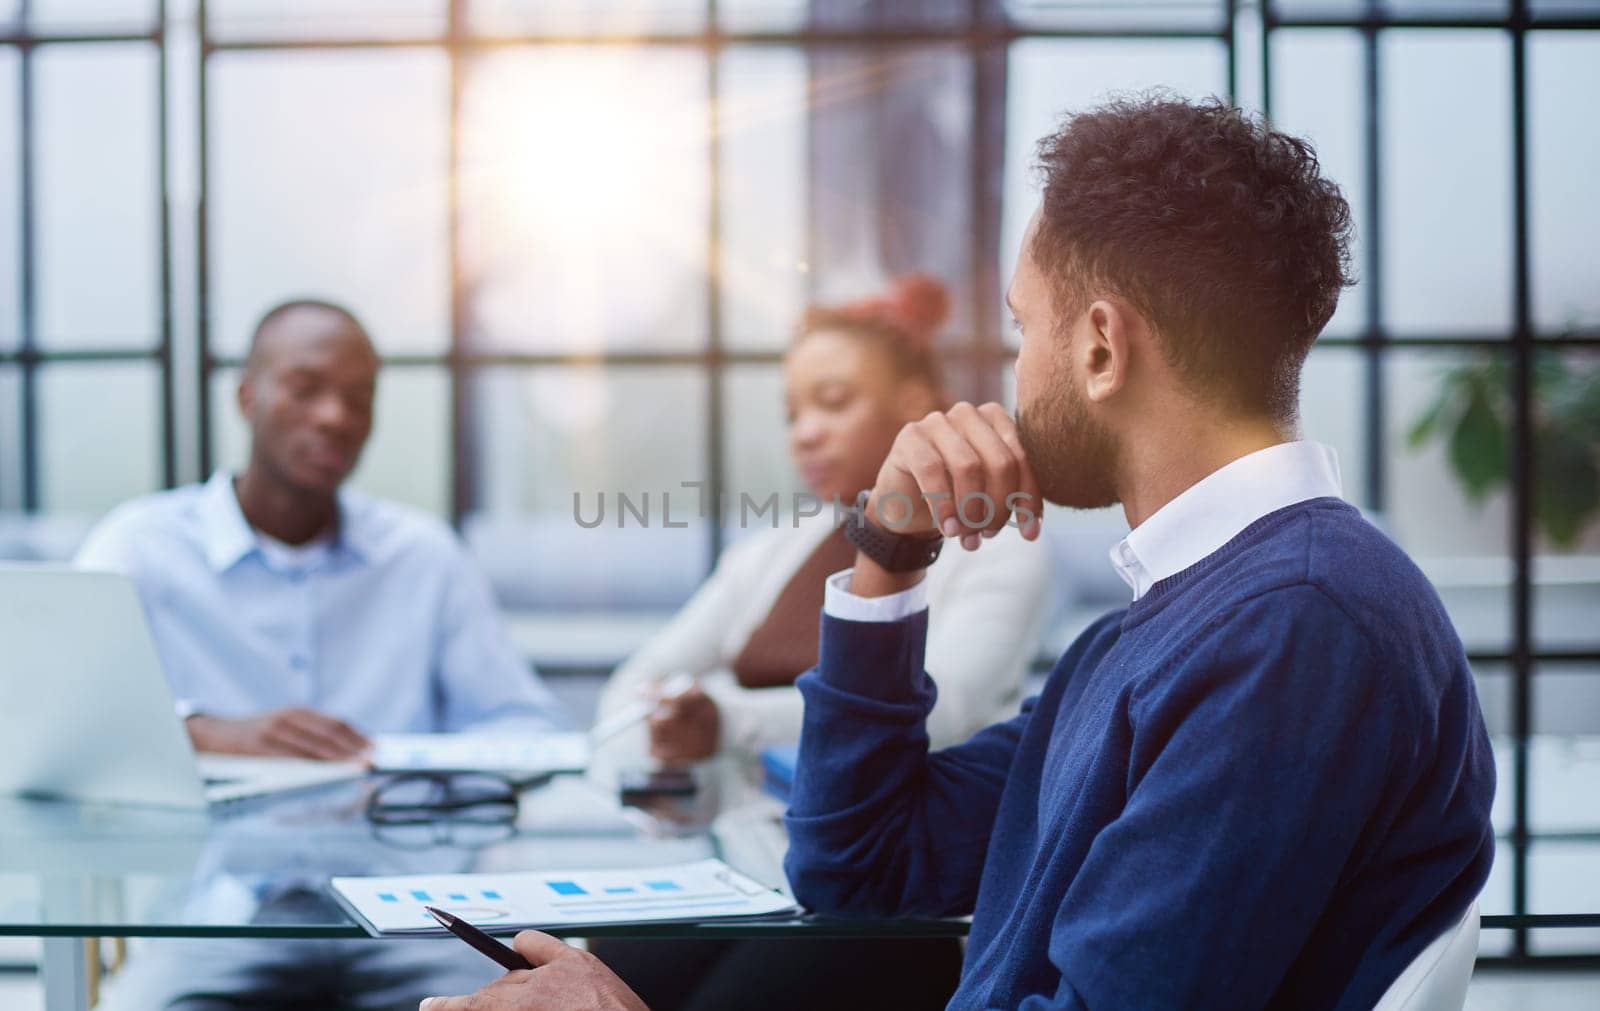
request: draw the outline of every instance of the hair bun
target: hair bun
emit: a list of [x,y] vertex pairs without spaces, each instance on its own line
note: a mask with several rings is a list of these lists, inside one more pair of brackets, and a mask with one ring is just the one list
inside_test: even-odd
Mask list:
[[894,280],[882,294],[834,306],[814,306],[807,310],[801,326],[801,334],[840,325],[884,329],[899,343],[913,350],[926,351],[931,348],[935,336],[950,314],[951,300],[947,286],[931,274],[913,273]]
[[924,273],[914,273],[896,279],[883,299],[883,306],[892,322],[910,338],[919,344],[931,344],[936,333],[949,318],[951,307],[951,299],[947,286],[934,276]]

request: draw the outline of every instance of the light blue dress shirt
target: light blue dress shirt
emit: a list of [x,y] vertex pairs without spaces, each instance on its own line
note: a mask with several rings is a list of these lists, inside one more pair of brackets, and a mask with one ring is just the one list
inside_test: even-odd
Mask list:
[[245,520],[230,475],[220,471],[209,482],[141,498],[117,508],[92,531],[75,559],[78,567],[126,573],[136,583],[180,711],[239,717],[291,706],[308,707],[339,718],[365,733],[451,731],[470,728],[515,731],[560,728],[568,723],[560,705],[517,652],[502,629],[489,587],[448,527],[418,511],[346,490],[339,494],[340,520],[336,536],[320,548],[288,550],[264,540]]

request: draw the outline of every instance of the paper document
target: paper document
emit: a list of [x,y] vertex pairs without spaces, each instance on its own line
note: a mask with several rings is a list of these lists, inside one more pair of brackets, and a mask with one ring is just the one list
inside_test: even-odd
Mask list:
[[379,877],[335,877],[329,884],[336,898],[373,936],[446,933],[423,908],[430,904],[490,931],[614,924],[762,917],[799,911],[790,899],[713,858],[684,864],[616,870],[567,871]]
[[464,733],[460,734],[383,734],[375,736],[372,760],[374,770],[380,772],[475,771],[501,773],[514,776],[534,776],[560,772],[580,772],[587,768],[590,751],[588,737],[585,733],[546,733],[520,736]]

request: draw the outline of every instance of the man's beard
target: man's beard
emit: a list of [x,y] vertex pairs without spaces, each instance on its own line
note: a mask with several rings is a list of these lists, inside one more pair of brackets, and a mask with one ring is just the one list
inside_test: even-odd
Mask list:
[[1121,500],[1115,484],[1117,448],[1114,438],[1089,415],[1087,404],[1073,388],[1064,383],[1024,411],[1019,409],[1017,419],[1018,435],[1046,502],[1080,510],[1112,506]]

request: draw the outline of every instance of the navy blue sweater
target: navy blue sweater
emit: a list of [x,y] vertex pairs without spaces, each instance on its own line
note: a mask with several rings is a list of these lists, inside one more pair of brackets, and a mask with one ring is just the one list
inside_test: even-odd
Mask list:
[[927,612],[899,622],[863,623],[824,618],[819,667],[799,680],[807,707],[791,810],[787,870],[797,897],[815,911],[843,915],[974,915],[962,981],[951,1008],[975,1008],[1370,1008],[1407,963],[1462,916],[1486,880],[1494,848],[1489,813],[1495,783],[1490,747],[1463,649],[1432,587],[1403,553],[1344,502],[1325,497],[1262,517],[1223,548],[1085,631],[1018,717],[930,755],[924,723],[936,690],[922,668]]

